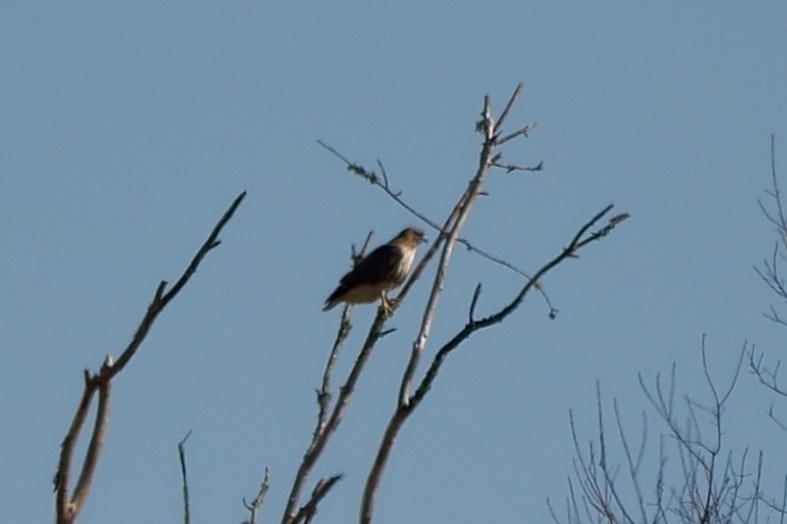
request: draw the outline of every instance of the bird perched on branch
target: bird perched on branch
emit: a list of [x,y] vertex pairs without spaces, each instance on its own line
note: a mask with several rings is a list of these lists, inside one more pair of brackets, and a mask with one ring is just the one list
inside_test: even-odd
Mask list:
[[351,304],[370,303],[380,299],[386,314],[390,314],[392,310],[392,299],[388,298],[386,293],[402,284],[405,280],[414,260],[416,250],[419,244],[426,241],[423,231],[412,226],[402,231],[388,243],[378,247],[357,263],[354,268],[342,277],[338,286],[330,296],[326,299],[323,311],[328,311],[341,302]]

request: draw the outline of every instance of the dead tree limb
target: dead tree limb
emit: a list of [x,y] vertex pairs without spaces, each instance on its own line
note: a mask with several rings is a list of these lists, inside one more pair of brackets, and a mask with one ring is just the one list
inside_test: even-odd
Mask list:
[[[454,247],[475,200],[482,192],[483,183],[491,168],[496,167],[501,156],[497,149],[500,143],[499,137],[504,121],[522,89],[521,83],[514,92],[497,122],[493,119],[490,98],[485,96],[481,117],[475,128],[484,136],[476,173],[459,199],[444,227],[440,229],[439,240],[444,240],[441,247],[437,241],[424,258],[441,249],[438,265],[419,329],[412,346],[410,358],[403,374],[396,407],[385,430],[374,461],[366,481],[361,502],[359,520],[360,524],[368,524],[372,522],[376,494],[396,437],[408,418],[421,402],[430,389],[442,364],[450,353],[474,332],[501,322],[520,305],[530,290],[538,289],[538,282],[550,271],[566,259],[575,257],[579,251],[588,244],[605,236],[618,224],[629,217],[626,213],[613,216],[603,227],[593,232],[589,232],[612,208],[612,204],[606,207],[583,225],[565,248],[527,280],[515,298],[495,313],[484,318],[475,320],[474,313],[480,288],[476,288],[470,308],[470,318],[464,327],[437,352],[429,368],[415,390],[411,392],[416,372],[426,346]],[[527,125],[512,135],[526,134]],[[514,137],[506,135],[505,142]],[[423,268],[424,259],[418,267]],[[408,291],[406,286],[401,293]]]
[[[233,202],[218,222],[175,284],[167,291],[167,281],[162,281],[158,284],[148,308],[131,340],[115,362],[110,356],[105,359],[99,371],[93,374],[88,370],[84,371],[84,391],[71,424],[61,445],[61,450],[57,471],[53,480],[55,493],[56,524],[72,524],[82,509],[88,496],[108,427],[112,379],[124,369],[141,345],[158,316],[164,309],[178,294],[194,274],[205,256],[220,244],[219,235],[247,194],[244,190]],[[69,495],[74,450],[93,400],[98,393],[98,405],[94,426],[76,485]]]
[[258,513],[263,504],[269,488],[269,472],[266,466],[263,478],[259,489],[254,499],[250,503],[243,499],[244,506],[250,513],[249,519],[242,524],[257,524],[257,519]]
[[188,480],[186,465],[185,444],[193,431],[189,430],[182,440],[178,444],[178,453],[181,470],[182,489],[184,513],[184,524],[190,524],[190,504]]

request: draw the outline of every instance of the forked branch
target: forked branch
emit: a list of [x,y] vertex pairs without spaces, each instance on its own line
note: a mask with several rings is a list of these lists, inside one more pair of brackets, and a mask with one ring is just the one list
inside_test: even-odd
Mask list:
[[264,473],[263,479],[256,495],[251,502],[247,502],[244,497],[243,502],[244,506],[250,513],[249,519],[242,524],[257,524],[257,519],[259,511],[263,504],[269,488],[269,472],[266,466]]
[[[375,497],[396,437],[407,419],[418,406],[430,389],[442,364],[450,353],[469,337],[474,332],[501,322],[520,305],[529,291],[536,289],[540,291],[539,282],[552,269],[568,258],[573,257],[586,245],[607,235],[618,224],[629,217],[625,213],[614,216],[604,225],[595,231],[590,232],[613,207],[609,205],[583,225],[565,248],[527,280],[514,299],[495,313],[481,319],[474,318],[480,286],[476,288],[471,302],[469,318],[465,326],[437,352],[430,366],[415,390],[411,392],[414,377],[429,337],[439,297],[443,288],[454,245],[460,241],[459,234],[477,197],[481,194],[484,180],[491,168],[500,167],[499,160],[501,156],[496,150],[502,141],[499,137],[503,122],[508,115],[514,102],[521,91],[521,85],[515,90],[497,122],[493,119],[490,98],[485,96],[481,117],[476,126],[483,138],[477,171],[460,197],[440,233],[438,240],[443,240],[438,265],[422,318],[420,329],[413,342],[410,358],[403,374],[396,409],[389,420],[365,485],[358,521],[362,524],[370,524],[373,516]],[[527,132],[527,126],[505,137],[505,141]],[[425,261],[439,248],[436,244],[430,249],[418,269],[422,268]]]
[[[88,370],[84,371],[84,390],[70,427],[61,445],[61,450],[57,471],[53,480],[56,500],[56,523],[61,524],[70,524],[74,521],[82,509],[87,498],[108,427],[112,379],[124,369],[141,345],[158,316],[164,309],[178,294],[194,274],[205,256],[220,244],[219,235],[247,194],[244,190],[233,202],[215,226],[180,277],[168,292],[166,291],[167,281],[162,281],[158,284],[151,302],[131,341],[115,362],[111,357],[107,357],[98,372],[91,374]],[[69,488],[74,450],[94,397],[98,393],[98,407],[93,429],[76,486],[69,496]]]
[[414,407],[421,402],[431,387],[440,369],[448,355],[458,347],[475,332],[500,323],[517,309],[528,295],[537,285],[539,280],[543,278],[553,269],[568,258],[575,257],[579,250],[594,240],[600,240],[617,224],[629,216],[625,214],[620,214],[612,217],[602,229],[583,237],[585,233],[607,213],[612,209],[610,205],[592,218],[585,224],[567,247],[540,268],[534,275],[533,279],[524,284],[515,297],[496,312],[480,319],[476,319],[473,315],[471,306],[471,313],[467,323],[446,343],[437,352],[414,394],[407,401]]

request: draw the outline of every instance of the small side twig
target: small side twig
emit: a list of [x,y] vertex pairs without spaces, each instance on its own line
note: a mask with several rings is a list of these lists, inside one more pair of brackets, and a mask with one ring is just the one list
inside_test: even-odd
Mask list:
[[537,125],[536,123],[532,123],[524,126],[509,134],[498,139],[497,142],[498,145],[502,145],[511,140],[519,136],[524,136],[522,137],[528,138],[529,134]]
[[269,471],[266,466],[264,473],[264,476],[258,492],[252,501],[249,504],[244,497],[243,501],[243,505],[250,513],[249,519],[243,522],[243,524],[256,524],[258,514],[263,504],[269,488]]
[[475,320],[475,311],[476,305],[482,289],[482,284],[478,283],[474,291],[471,301],[468,314],[468,323],[473,323]]
[[319,503],[343,476],[342,474],[337,474],[325,479],[321,479],[316,485],[312,492],[311,498],[299,511],[294,520],[296,522],[304,522],[304,524],[309,524],[317,512],[317,508]]
[[503,164],[496,162],[492,164],[492,166],[506,171],[506,173],[511,173],[515,171],[532,172],[538,172],[543,170],[543,160],[535,166],[523,166],[512,164]]
[[373,231],[371,229],[368,233],[364,242],[362,245],[360,250],[356,250],[354,243],[351,247],[351,258],[353,267],[359,263],[363,258],[366,251],[373,235]]
[[520,82],[510,96],[506,104],[493,128],[493,133],[498,144],[500,143],[497,137],[502,129],[502,127],[515,103],[523,91],[524,87],[524,84]]
[[181,472],[182,488],[184,512],[184,524],[190,524],[190,515],[189,492],[187,472],[186,468],[185,445],[186,442],[192,433],[192,430],[189,430],[182,440],[177,445]]
[[764,353],[756,351],[756,347],[752,346],[748,353],[748,360],[750,372],[756,376],[760,383],[768,389],[782,397],[787,397],[787,389],[781,386],[778,379],[781,361],[777,361],[772,370],[764,362]]

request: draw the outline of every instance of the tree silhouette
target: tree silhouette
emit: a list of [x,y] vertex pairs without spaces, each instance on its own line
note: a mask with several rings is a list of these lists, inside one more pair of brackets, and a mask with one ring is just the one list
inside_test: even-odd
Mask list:
[[[382,435],[363,490],[360,495],[359,523],[369,523],[373,521],[375,503],[396,437],[414,412],[434,387],[443,365],[473,333],[498,325],[513,314],[530,293],[539,293],[547,305],[549,318],[555,318],[557,311],[540,285],[543,279],[558,266],[578,256],[588,245],[605,237],[629,215],[624,213],[611,216],[611,204],[584,220],[566,244],[531,274],[494,255],[461,235],[478,197],[485,194],[484,184],[491,172],[536,172],[542,170],[542,163],[532,166],[503,162],[501,147],[528,136],[536,125],[528,124],[506,131],[506,123],[523,89],[519,84],[499,114],[494,116],[490,96],[485,96],[476,129],[481,137],[479,157],[473,176],[464,184],[451,211],[441,221],[435,221],[410,205],[390,186],[388,174],[380,161],[376,171],[351,162],[324,141],[319,144],[341,160],[350,172],[385,192],[395,202],[437,233],[435,238],[394,299],[392,312],[380,308],[368,329],[350,370],[338,388],[334,390],[334,366],[352,328],[350,306],[345,306],[316,393],[317,414],[315,424],[284,505],[281,524],[295,524],[312,522],[323,499],[341,479],[339,474],[319,478],[306,496],[310,477],[340,424],[353,397],[356,385],[372,355],[377,342],[392,331],[386,328],[388,320],[403,306],[413,285],[424,280],[430,289],[417,331],[412,334],[409,359],[403,370],[394,410]],[[115,360],[108,356],[96,373],[85,371],[84,392],[62,445],[55,483],[57,524],[69,524],[75,521],[87,499],[108,427],[112,380],[123,370],[140,347],[157,317],[187,283],[207,253],[219,245],[218,236],[245,197],[245,192],[239,195],[221,218],[177,282],[168,290],[164,280],[158,285],[148,309],[131,341]],[[468,302],[467,318],[459,322],[447,342],[436,348],[429,345],[431,331],[456,245],[462,246],[491,263],[501,265],[522,278],[511,299],[481,314],[479,301],[482,287],[479,282]],[[91,405],[97,396],[98,406],[92,433],[76,486],[70,489],[74,447],[83,428]],[[247,523],[256,524],[271,481],[267,469],[255,497],[244,504],[248,512]],[[183,486],[184,523],[190,521],[189,496],[185,448],[188,435],[178,444]],[[369,235],[361,248],[351,250],[356,263],[367,248],[370,239]]]

